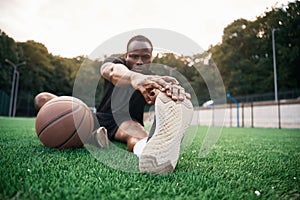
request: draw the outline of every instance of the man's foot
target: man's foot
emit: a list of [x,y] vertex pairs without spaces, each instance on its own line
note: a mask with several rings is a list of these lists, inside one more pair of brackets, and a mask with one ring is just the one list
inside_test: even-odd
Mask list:
[[165,173],[172,172],[176,166],[179,157],[180,147],[181,142],[183,138],[184,134],[190,123],[192,119],[193,113],[193,107],[190,101],[186,99],[183,101],[174,101],[164,93],[161,92],[157,97],[155,102],[156,122],[156,128],[154,133],[145,146],[141,154],[139,161],[139,168],[141,172],[144,172],[156,174],[161,174]]
[[97,147],[104,148],[108,148],[109,146],[109,141],[107,133],[107,130],[103,127],[98,128],[96,131],[95,130],[92,134],[93,137],[92,138],[93,141],[91,141],[89,142]]

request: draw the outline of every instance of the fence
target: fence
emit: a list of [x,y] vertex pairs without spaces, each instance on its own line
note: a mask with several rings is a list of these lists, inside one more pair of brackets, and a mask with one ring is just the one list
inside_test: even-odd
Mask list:
[[[280,128],[300,128],[300,99],[295,99],[281,100],[277,102],[271,101],[265,101],[241,103],[240,102],[238,110],[234,104],[218,105],[210,107],[201,107],[195,108],[194,116],[192,124],[197,125],[213,126],[240,127],[257,127]],[[34,95],[27,92],[20,91],[20,95],[17,102],[17,111],[16,116],[35,116],[36,112],[33,105],[33,101]],[[0,116],[8,116],[10,96],[3,91],[0,91]],[[145,120],[153,118],[153,112],[145,113]]]
[[206,108],[202,107],[195,109],[194,117],[192,124],[198,125],[213,126],[238,127],[254,127],[277,128],[300,128],[300,99],[295,99],[293,100],[281,100],[277,102],[271,101],[260,102],[244,103],[240,103],[238,109],[235,104],[230,104],[214,106]]
[[9,112],[9,107],[10,99],[9,95],[7,95],[4,91],[0,90],[0,116],[8,116]]
[[[207,107],[202,107],[194,108],[194,115],[191,125],[213,126],[236,127],[247,127],[252,128],[256,127],[267,128],[300,128],[300,99],[295,99],[293,100],[281,100],[277,102],[271,101],[260,102],[244,103],[240,103],[238,109],[237,109],[235,104],[230,104]],[[147,122],[153,122],[154,115],[153,111],[145,113],[144,117]]]
[[[274,93],[265,93],[263,94],[257,94],[242,96],[235,96],[235,100],[236,98],[238,102],[249,102],[266,101],[270,101],[275,99],[274,97]],[[300,97],[300,90],[296,89],[292,89],[294,90],[284,91],[282,91],[278,92],[278,99],[298,99],[296,98]]]
[[[19,93],[17,100],[16,109],[16,116],[28,116],[26,117],[34,116],[37,114],[36,113],[33,102],[34,95],[32,93],[25,91],[20,90]],[[7,116],[9,115],[10,99],[10,94],[8,94],[2,90],[0,90],[0,116]]]

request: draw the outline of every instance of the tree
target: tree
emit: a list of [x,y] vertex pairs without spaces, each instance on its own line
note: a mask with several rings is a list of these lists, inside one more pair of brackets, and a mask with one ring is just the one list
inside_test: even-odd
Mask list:
[[222,43],[211,47],[208,51],[212,53],[213,60],[219,68],[224,80],[226,90],[236,95],[246,95],[258,93],[264,93],[273,91],[273,67],[272,44],[272,29],[276,29],[276,44],[277,66],[277,73],[279,90],[299,89],[299,64],[300,53],[299,49],[300,45],[299,41],[300,23],[300,1],[287,4],[289,5],[278,8],[272,8],[272,10],[266,12],[254,21],[248,21],[244,19],[236,20],[225,28],[223,34]]
[[21,60],[19,60],[17,52],[19,52],[19,48],[13,39],[9,37],[6,33],[0,30],[0,80],[0,89],[8,94],[10,93],[12,79],[13,69],[11,65],[5,62],[5,59],[9,59],[11,61],[15,63],[17,63]]

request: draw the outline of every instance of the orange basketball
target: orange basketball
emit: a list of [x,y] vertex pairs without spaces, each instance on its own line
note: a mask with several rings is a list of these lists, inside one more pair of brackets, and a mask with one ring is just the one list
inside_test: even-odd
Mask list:
[[75,148],[82,147],[84,143],[88,140],[93,130],[94,124],[93,114],[84,102],[76,98],[68,96],[60,96],[62,97],[57,97],[49,101],[44,105],[42,107],[38,113],[36,118],[35,127],[37,135],[42,143],[47,147],[58,148]]

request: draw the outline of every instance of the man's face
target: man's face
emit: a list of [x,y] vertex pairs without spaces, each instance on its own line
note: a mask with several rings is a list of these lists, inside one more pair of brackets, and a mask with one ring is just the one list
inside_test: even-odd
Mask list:
[[132,41],[128,47],[128,51],[126,55],[126,62],[130,70],[137,72],[142,73],[147,70],[148,70],[149,66],[150,65],[146,65],[152,62],[151,61],[152,53],[150,44],[148,42],[136,41]]

